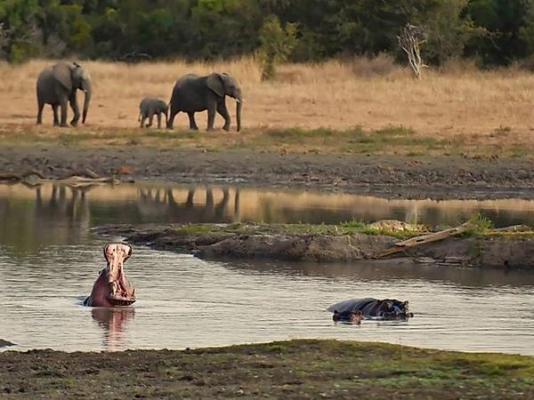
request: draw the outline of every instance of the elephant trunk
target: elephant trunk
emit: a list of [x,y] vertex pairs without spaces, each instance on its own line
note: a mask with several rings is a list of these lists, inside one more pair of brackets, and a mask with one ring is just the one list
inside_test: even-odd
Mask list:
[[85,95],[83,108],[82,117],[82,123],[85,123],[91,99],[92,91],[91,85],[88,83],[84,89]]
[[237,97],[239,98],[236,98],[236,117],[237,127],[237,131],[240,131],[241,127],[241,114],[242,106],[243,102],[241,97]]

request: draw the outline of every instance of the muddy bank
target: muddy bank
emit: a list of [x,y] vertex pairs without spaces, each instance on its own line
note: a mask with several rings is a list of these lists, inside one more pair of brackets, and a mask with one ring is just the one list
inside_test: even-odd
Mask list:
[[34,147],[17,145],[0,147],[0,173],[21,173],[30,169],[37,170],[47,177],[57,178],[66,176],[81,170],[89,169],[101,176],[116,175],[128,180],[161,180],[186,183],[234,183],[259,186],[286,186],[350,192],[375,194],[387,197],[422,198],[477,198],[481,199],[514,197],[523,198],[534,198],[534,163],[529,160],[476,160],[459,157],[431,157],[381,156],[321,154],[285,154],[256,152],[249,150],[210,152],[181,149],[163,149],[135,146],[119,146],[108,148],[78,148],[61,145]]
[[[245,259],[260,258],[296,261],[302,260],[320,262],[345,262],[364,259],[373,260],[378,258],[381,253],[394,247],[401,239],[385,234],[339,229],[335,226],[291,225],[246,225],[242,224],[224,225],[197,224],[199,225],[109,225],[96,228],[95,233],[108,236],[121,236],[131,243],[146,245],[158,249],[192,253],[201,258],[236,258]],[[440,241],[417,246],[395,254],[394,257],[408,257],[416,262],[447,265],[508,268],[534,268],[534,234],[531,232],[507,233],[508,234],[453,237]]]
[[116,398],[127,399],[228,398],[309,399],[321,398],[352,399],[358,398],[375,399],[393,398],[398,399],[459,399],[503,398],[526,399],[534,397],[534,384],[531,373],[534,363],[533,358],[513,355],[461,353],[419,349],[389,344],[348,342],[322,340],[297,340],[285,342],[180,351],[159,350],[129,351],[118,353],[68,353],[45,350],[22,352],[7,351],[0,354],[0,397],[8,399],[54,399],[77,398],[89,399]]

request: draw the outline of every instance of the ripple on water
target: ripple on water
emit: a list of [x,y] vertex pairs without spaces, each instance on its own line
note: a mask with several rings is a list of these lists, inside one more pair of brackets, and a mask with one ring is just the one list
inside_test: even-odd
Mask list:
[[[19,349],[48,348],[67,350],[120,350],[128,348],[177,348],[211,346],[300,338],[328,338],[379,341],[434,348],[473,351],[493,351],[534,354],[532,347],[534,316],[530,306],[534,300],[534,274],[523,271],[520,279],[512,272],[508,274],[494,272],[493,282],[476,283],[478,274],[469,269],[450,272],[444,267],[441,281],[434,272],[419,266],[410,266],[412,278],[406,275],[405,267],[391,268],[387,279],[374,278],[374,268],[361,264],[329,266],[265,262],[208,262],[189,256],[136,247],[134,255],[126,265],[127,274],[137,288],[138,301],[130,311],[108,313],[81,306],[81,299],[89,293],[103,260],[99,249],[102,241],[90,241],[82,245],[70,246],[67,255],[57,247],[44,249],[39,257],[26,259],[0,257],[0,321],[9,321],[0,325],[0,337],[16,342]],[[325,309],[332,303],[349,298],[366,296],[408,299],[416,316],[409,321],[364,321],[361,326],[334,324]]]

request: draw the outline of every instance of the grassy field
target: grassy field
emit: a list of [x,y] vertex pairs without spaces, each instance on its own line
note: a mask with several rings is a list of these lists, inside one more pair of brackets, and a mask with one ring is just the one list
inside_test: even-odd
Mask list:
[[[51,110],[45,114],[45,123],[41,128],[34,125],[36,112],[35,81],[40,70],[53,61],[32,61],[21,66],[0,65],[0,138],[3,143],[33,143],[37,141],[51,141],[74,145],[123,145],[184,146],[215,150],[232,148],[250,148],[268,151],[350,153],[381,153],[419,155],[429,153],[524,157],[534,149],[534,115],[531,111],[534,94],[534,75],[517,69],[483,72],[469,66],[450,67],[443,71],[428,70],[421,81],[413,80],[408,70],[394,64],[385,56],[373,60],[335,61],[311,65],[285,65],[280,67],[277,79],[270,82],[261,82],[259,66],[250,58],[230,62],[208,63],[163,62],[128,65],[119,63],[91,62],[83,63],[93,76],[94,95],[87,126],[76,130],[51,128]],[[204,74],[212,71],[227,72],[235,76],[243,88],[245,100],[243,121],[244,133],[227,135],[220,132],[194,134],[185,130],[187,117],[181,114],[175,124],[178,130],[173,132],[143,131],[137,128],[138,103],[143,96],[152,95],[169,100],[175,79],[188,72]],[[205,128],[205,112],[198,115],[199,127]],[[222,119],[217,119],[216,126],[222,126]],[[235,110],[229,99],[229,109]]]
[[130,351],[119,353],[66,353],[49,351],[15,352],[0,353],[0,388],[3,398],[11,399],[120,398],[163,399],[186,398],[231,398],[306,399],[326,398],[347,399],[528,399],[534,396],[534,358],[497,354],[474,354],[418,349],[389,344],[309,340],[296,341],[183,351]]

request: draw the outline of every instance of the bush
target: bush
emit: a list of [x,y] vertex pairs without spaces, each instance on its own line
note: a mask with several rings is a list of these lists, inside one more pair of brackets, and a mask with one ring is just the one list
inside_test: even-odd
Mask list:
[[275,75],[275,64],[286,61],[291,54],[297,43],[297,28],[296,24],[289,23],[283,28],[277,16],[272,15],[265,20],[260,32],[260,39],[261,45],[258,52],[259,58],[262,64],[262,79],[272,79]]

